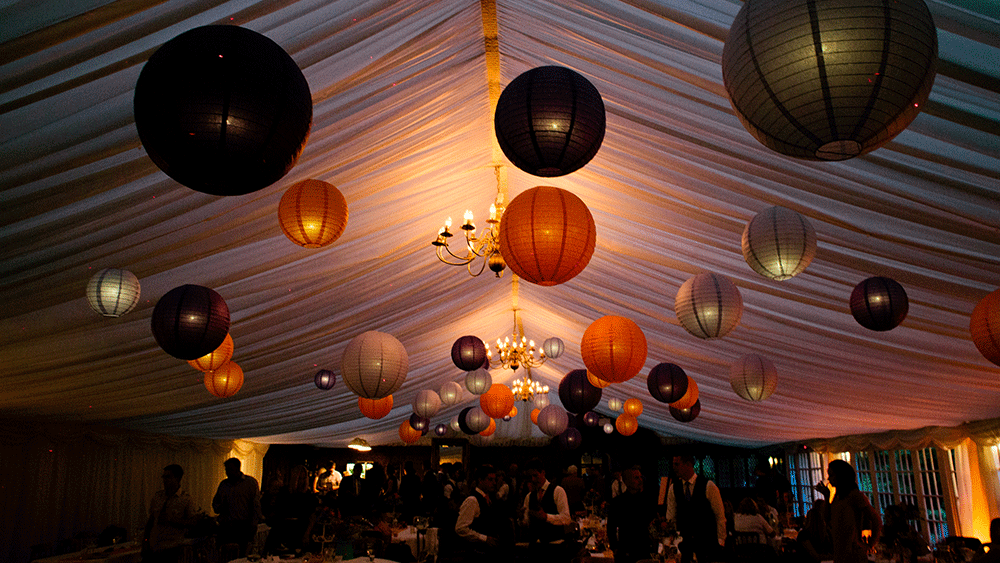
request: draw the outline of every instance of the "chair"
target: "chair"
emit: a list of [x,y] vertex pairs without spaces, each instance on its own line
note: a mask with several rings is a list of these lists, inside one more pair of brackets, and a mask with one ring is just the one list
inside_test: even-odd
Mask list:
[[760,534],[757,532],[744,532],[736,531],[731,534],[732,540],[732,545],[737,546],[751,544],[760,544]]

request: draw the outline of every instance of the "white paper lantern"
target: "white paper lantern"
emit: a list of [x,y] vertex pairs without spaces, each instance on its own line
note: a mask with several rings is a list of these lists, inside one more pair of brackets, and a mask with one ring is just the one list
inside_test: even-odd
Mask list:
[[609,409],[615,412],[621,411],[623,408],[623,401],[617,398],[610,398],[608,401],[608,405]]
[[545,340],[542,345],[542,350],[546,356],[552,359],[558,358],[564,352],[564,344],[562,340],[556,337],[552,337]]
[[140,284],[137,277],[131,271],[120,269],[109,268],[100,271],[90,278],[87,285],[86,294],[89,304],[94,311],[106,317],[118,317],[131,311],[137,305],[140,295]]
[[461,426],[459,420],[458,415],[455,415],[450,422],[449,425],[452,431],[458,433],[462,432]]
[[739,396],[749,401],[762,401],[766,399],[775,391],[777,384],[777,372],[773,363],[766,358],[756,354],[746,354],[730,367],[730,382],[733,389]]
[[799,213],[783,207],[775,206],[758,213],[746,226],[742,238],[742,250],[745,260],[752,269],[763,276],[778,281],[786,280],[802,272],[811,262],[815,256],[817,244],[815,231],[809,221]]
[[481,395],[490,389],[492,385],[492,378],[488,370],[484,368],[481,368],[467,373],[465,381],[466,387],[470,392],[477,395]]
[[456,382],[450,381],[443,384],[439,391],[439,398],[444,406],[451,406],[457,404],[460,400],[463,392],[461,385]]
[[680,288],[675,299],[675,313],[682,326],[692,335],[705,339],[720,338],[729,333],[739,322],[743,309],[743,303],[739,290],[728,278],[714,273],[701,273],[685,281]]
[[533,403],[535,408],[542,409],[550,405],[550,396],[546,393],[540,393],[533,396]]
[[563,408],[557,405],[550,404],[541,410],[538,415],[538,427],[546,434],[550,436],[557,436],[563,432],[567,427],[569,421],[567,413]]
[[615,428],[614,426],[615,425],[610,422],[606,422],[603,426],[603,430],[605,434],[609,434],[613,433]]
[[429,419],[437,414],[441,407],[442,402],[438,394],[432,390],[420,390],[417,395],[413,404],[413,411],[420,417]]
[[489,427],[491,419],[478,405],[470,409],[466,414],[465,420],[466,426],[475,433],[481,432]]
[[368,331],[357,336],[345,348],[342,360],[342,377],[346,385],[358,396],[371,399],[380,399],[392,394],[401,387],[406,377],[409,363],[406,351],[402,343],[390,334],[374,331]]

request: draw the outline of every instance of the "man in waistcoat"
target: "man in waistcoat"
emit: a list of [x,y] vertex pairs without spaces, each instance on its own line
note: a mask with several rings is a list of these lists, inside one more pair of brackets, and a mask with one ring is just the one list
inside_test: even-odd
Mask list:
[[458,552],[466,554],[466,559],[475,558],[480,561],[501,561],[507,559],[513,542],[513,527],[512,522],[496,499],[495,494],[498,487],[498,478],[496,469],[488,464],[478,468],[473,474],[473,488],[470,495],[461,504],[455,526],[455,532],[458,537],[459,547]]
[[727,534],[724,507],[719,489],[713,482],[695,473],[693,456],[687,455],[680,455],[673,458],[673,469],[676,477],[668,491],[666,515],[667,520],[674,520],[683,540],[679,547],[682,556],[681,563],[690,563],[696,555],[698,563],[710,563],[721,559]]
[[622,471],[623,480],[628,487],[625,491],[610,502],[607,519],[607,538],[614,555],[614,563],[634,563],[641,559],[648,559],[656,552],[649,530],[650,524],[656,516],[655,498],[644,492],[644,482],[639,465]]
[[521,521],[527,528],[527,536],[531,543],[530,551],[534,559],[546,561],[568,559],[577,545],[576,539],[569,534],[567,527],[573,524],[565,490],[561,486],[554,485],[547,480],[544,466],[538,458],[529,461],[526,465],[524,474],[529,491],[524,500]]

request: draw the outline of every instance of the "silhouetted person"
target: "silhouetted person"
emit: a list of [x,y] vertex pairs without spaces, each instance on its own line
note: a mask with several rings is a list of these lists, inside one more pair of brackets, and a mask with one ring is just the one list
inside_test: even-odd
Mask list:
[[521,523],[527,527],[527,536],[530,540],[529,553],[534,561],[564,560],[570,557],[575,546],[568,535],[566,529],[572,522],[565,490],[561,487],[553,484],[547,480],[545,469],[540,459],[534,458],[525,465],[524,477],[529,487],[529,492],[524,499],[521,511]]
[[144,563],[176,563],[181,555],[181,543],[188,528],[195,524],[196,511],[193,501],[186,491],[180,490],[180,483],[184,472],[180,465],[172,464],[165,467],[162,474],[163,489],[155,493],[151,501],[149,517],[145,527],[142,554]]
[[583,496],[586,489],[584,481],[578,474],[578,469],[576,465],[571,465],[566,469],[566,474],[559,485],[566,491],[568,504],[570,509],[570,513],[574,514],[583,510]]
[[977,555],[972,561],[972,563],[1000,563],[1000,518],[996,518],[991,521],[990,528],[990,541],[985,547],[989,547],[989,551],[985,553]]
[[[877,543],[881,535],[882,521],[878,511],[872,507],[866,495],[859,490],[854,468],[846,461],[835,459],[829,463],[827,470],[829,482],[836,490],[833,501],[829,503],[830,512],[829,519],[834,556],[833,563],[866,563],[869,549]],[[818,483],[815,487],[829,501],[830,490],[824,483]],[[864,529],[871,529],[871,539],[866,542],[862,535]]]
[[261,519],[261,510],[259,485],[256,479],[241,472],[241,462],[236,458],[229,458],[224,463],[227,478],[220,483],[212,502],[213,509],[219,516],[219,545],[233,543],[239,546],[239,557],[245,557],[248,544],[252,541],[256,533],[258,524]]
[[827,500],[820,499],[814,502],[812,507],[806,514],[803,526],[799,532],[796,540],[801,549],[811,563],[817,563],[821,561],[832,560],[833,547],[827,518],[829,511]]
[[644,484],[640,469],[636,467],[622,471],[622,478],[628,489],[610,502],[607,521],[607,538],[614,555],[614,563],[633,563],[640,559],[648,559],[653,553],[653,544],[649,532],[649,526],[655,517],[655,505],[653,497],[644,492]]
[[400,511],[405,522],[410,522],[414,515],[420,513],[421,509],[420,505],[422,484],[421,479],[416,470],[412,461],[408,460],[404,464],[402,477],[400,478],[399,493],[401,507]]
[[513,523],[495,497],[498,486],[498,471],[488,464],[478,468],[473,475],[472,492],[461,504],[455,525],[455,531],[459,545],[457,552],[466,554],[464,559],[491,562],[508,561],[513,543]]
[[727,533],[725,512],[719,489],[712,481],[695,473],[693,456],[682,455],[673,457],[673,468],[676,478],[668,490],[666,516],[667,520],[676,520],[676,526],[683,539],[679,547],[682,557],[682,563],[689,563],[696,553],[699,562],[718,560],[725,542]]

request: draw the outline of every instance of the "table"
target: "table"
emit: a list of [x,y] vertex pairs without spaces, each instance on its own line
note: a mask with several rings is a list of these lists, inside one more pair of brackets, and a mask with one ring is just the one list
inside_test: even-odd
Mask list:
[[129,543],[118,546],[111,546],[100,548],[92,548],[70,553],[34,560],[33,563],[139,563],[141,559],[141,545]]
[[438,553],[438,528],[428,528],[423,532],[419,532],[414,526],[410,526],[398,532],[393,534],[392,543],[404,543],[409,546],[413,555],[419,560],[421,559],[420,554],[425,553],[436,557]]

